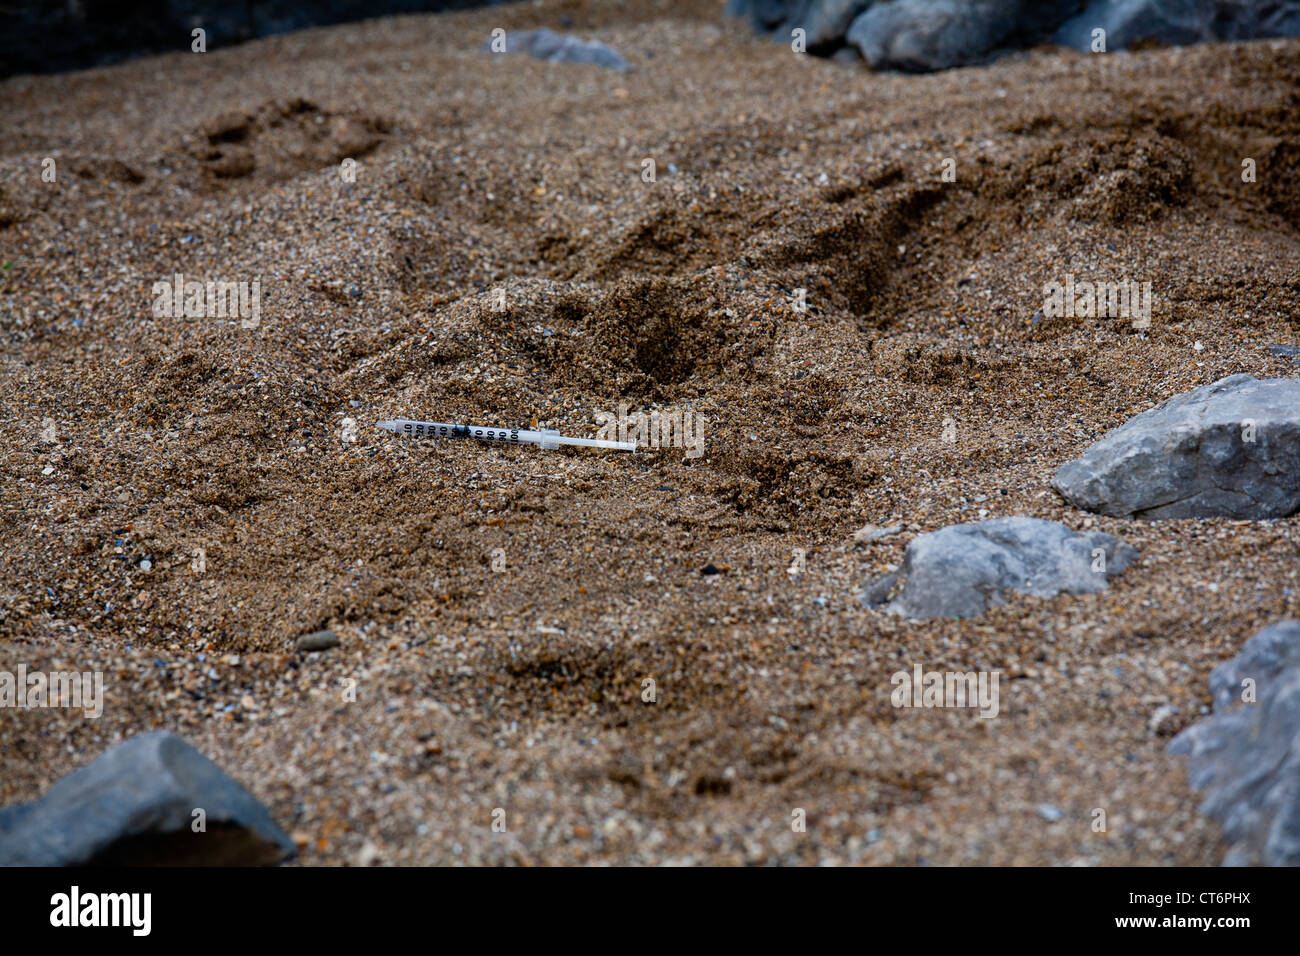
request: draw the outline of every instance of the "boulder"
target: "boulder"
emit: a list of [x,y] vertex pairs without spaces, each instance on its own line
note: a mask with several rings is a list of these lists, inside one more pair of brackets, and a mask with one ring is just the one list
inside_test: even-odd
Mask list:
[[1144,518],[1223,517],[1258,519],[1284,517],[1300,509],[1300,379],[1258,380],[1240,373],[1182,394],[1138,415],[1090,446],[1079,459],[1063,464],[1051,484],[1074,506],[1107,515]]
[[1063,23],[1054,36],[1055,42],[1084,51],[1091,50],[1093,29],[1105,29],[1107,50],[1121,49],[1143,41],[1153,41],[1166,45],[1186,45],[1200,42],[1300,35],[1300,2],[1257,3],[1252,0],[1094,0],[1083,12]]
[[1230,865],[1300,866],[1300,695],[1300,621],[1284,621],[1261,630],[1245,642],[1238,656],[1214,668],[1209,681],[1214,704],[1213,715],[1183,730],[1169,745],[1169,753],[1188,756],[1188,782],[1207,793],[1200,811],[1220,822],[1229,847],[1224,863]]
[[[0,810],[0,865],[37,866],[119,865],[247,865],[276,863],[294,854],[294,843],[273,821],[267,808],[201,753],[173,733],[161,731],[135,736],[103,753],[97,760],[57,781],[42,798],[31,803]],[[203,810],[206,832],[193,832],[198,810]]]
[[872,68],[925,72],[982,62],[997,52],[1042,41],[1061,22],[1071,5],[1063,2],[1034,3],[1029,0],[895,0],[873,6],[854,20],[847,31],[846,41],[857,47]]
[[1079,594],[1105,590],[1108,578],[1128,569],[1138,555],[1135,549],[1111,535],[1100,532],[1078,532],[1056,522],[1026,517],[1007,517],[949,527],[914,538],[907,546],[900,571],[870,581],[860,596],[868,606],[884,606],[886,612],[916,619],[977,616],[993,605],[1005,603],[1004,592],[1014,591],[1044,598],[1062,593]]
[[754,29],[787,43],[794,27],[806,30],[808,49],[830,52],[847,44],[857,48],[872,68],[927,71],[981,63],[1001,53],[1050,41],[1085,51],[1092,49],[1092,31],[1099,27],[1107,31],[1107,51],[1115,51],[1145,40],[1173,44],[1300,35],[1300,0],[1259,3],[1246,0],[1078,0],[731,0],[727,12],[747,16]]

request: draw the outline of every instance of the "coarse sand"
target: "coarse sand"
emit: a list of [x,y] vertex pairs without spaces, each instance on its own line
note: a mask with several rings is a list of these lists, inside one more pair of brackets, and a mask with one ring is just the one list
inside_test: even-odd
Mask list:
[[[0,86],[0,669],[104,671],[105,713],[12,709],[0,714],[0,806],[29,800],[121,738],[157,727],[179,732],[264,801],[311,865],[497,863],[1218,864],[1223,847],[1166,743],[1208,708],[1207,674],[1259,627],[1299,612],[1300,520],[1137,522],[1090,516],[1065,505],[1048,484],[1056,469],[1113,426],[1168,397],[1235,372],[1294,377],[1300,306],[1300,40],[1093,55],[1041,48],[985,66],[926,76],[886,75],[794,53],[721,16],[721,4],[545,2],[385,19],[58,76],[10,78]],[[1140,560],[1099,594],[1012,600],[977,619],[912,623],[865,608],[856,593],[921,531],[1011,514],[1111,532],[1140,549]],[[402,439],[373,426],[392,417],[554,429],[587,438],[618,404],[690,414],[704,429],[705,451],[595,452]],[[892,707],[890,675],[918,664],[926,670],[1001,670],[1001,712]],[[1075,280],[1151,282],[1156,302],[1148,329],[1118,318],[1042,318],[1044,283]],[[564,27],[624,53],[633,73],[482,51],[493,28]],[[185,279],[259,282],[259,316],[155,316],[153,285]],[[298,654],[294,638],[329,626],[340,647]],[[903,534],[855,545],[865,523],[904,525]]]

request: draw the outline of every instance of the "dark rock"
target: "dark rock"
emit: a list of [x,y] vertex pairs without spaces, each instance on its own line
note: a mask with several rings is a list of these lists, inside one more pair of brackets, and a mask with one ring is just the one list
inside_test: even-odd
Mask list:
[[1252,0],[1094,0],[1082,13],[1066,21],[1057,31],[1054,38],[1057,43],[1085,51],[1091,49],[1093,30],[1099,28],[1106,30],[1106,48],[1111,51],[1150,41],[1166,45],[1185,45],[1202,42],[1300,35],[1300,2],[1256,2]]
[[[1300,737],[1300,621],[1284,621],[1261,630],[1245,642],[1238,656],[1215,667],[1209,679],[1215,714],[1183,730],[1169,745],[1169,753],[1188,756],[1188,782],[1207,793],[1200,811],[1221,822],[1229,846],[1224,865],[1300,866],[1300,747],[1295,746]],[[1245,700],[1248,686],[1253,687],[1254,703]]]
[[1137,43],[1154,41],[1169,44],[1300,35],[1300,0],[1274,0],[1265,4],[1243,0],[1097,0],[1089,5],[1079,0],[731,0],[727,11],[747,17],[754,29],[787,44],[794,27],[806,30],[808,51],[832,53],[848,44],[860,49],[866,62],[875,68],[926,71],[980,63],[1002,53],[1052,41],[1086,51],[1091,49],[1093,28],[1107,29],[1107,51],[1118,50]]
[[1030,0],[898,0],[873,6],[853,21],[846,34],[847,41],[858,48],[870,67],[920,72],[938,70],[981,62],[998,52],[1039,42],[1067,15],[1071,4],[1063,2],[1034,2]]
[[304,28],[337,24],[395,14],[461,9],[498,3],[506,0],[322,0],[307,5],[296,0],[247,0],[237,3],[208,0],[79,0],[75,3],[44,0],[12,0],[4,5],[4,27],[0,31],[0,76],[79,69],[110,64],[135,56],[169,52],[190,52],[192,28],[205,28],[208,51],[257,38]]
[[825,47],[829,45],[842,46],[848,29],[855,18],[875,4],[876,0],[812,0],[800,26],[806,31],[806,41],[809,49]]
[[[274,823],[267,808],[192,746],[171,732],[159,731],[136,736],[108,750],[96,760],[56,782],[42,798],[31,803],[0,810],[0,865],[39,866],[119,865],[272,865],[294,854],[293,841]],[[196,808],[204,810],[207,832],[193,832]]]
[[788,39],[788,30],[803,25],[807,11],[814,0],[730,0],[727,9],[727,13],[734,16],[746,16],[754,30],[763,33],[785,29]]

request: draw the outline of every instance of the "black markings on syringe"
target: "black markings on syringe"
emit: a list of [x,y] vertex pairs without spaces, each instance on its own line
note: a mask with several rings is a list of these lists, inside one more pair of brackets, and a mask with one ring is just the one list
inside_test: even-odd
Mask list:
[[473,437],[481,440],[520,444],[519,429],[474,428],[464,425],[456,425],[437,423],[406,422],[403,426],[404,433],[418,437]]
[[[485,428],[475,428],[471,430],[474,437],[482,440],[491,441],[516,443],[520,442],[518,429],[512,430]],[[471,431],[466,429],[467,434]]]

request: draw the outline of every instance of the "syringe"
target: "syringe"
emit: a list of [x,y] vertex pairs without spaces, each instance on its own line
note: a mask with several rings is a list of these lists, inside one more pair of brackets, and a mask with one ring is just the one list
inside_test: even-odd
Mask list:
[[483,441],[514,444],[529,443],[538,445],[544,449],[555,449],[563,445],[635,451],[636,443],[569,437],[560,435],[556,430],[526,430],[397,419],[378,421],[376,426],[410,437],[476,438]]

